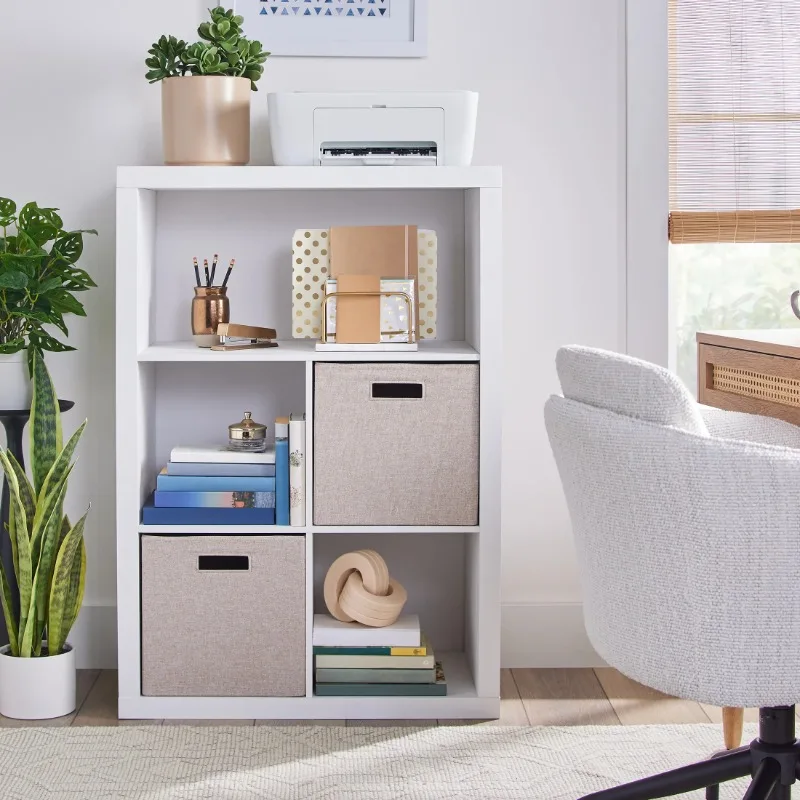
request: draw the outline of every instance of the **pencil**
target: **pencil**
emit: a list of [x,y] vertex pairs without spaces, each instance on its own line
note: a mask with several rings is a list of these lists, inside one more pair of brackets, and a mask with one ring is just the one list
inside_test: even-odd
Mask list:
[[201,284],[199,272],[199,267],[197,257],[194,257],[193,260],[194,270],[196,278],[196,285],[199,287]]
[[214,285],[215,273],[217,265],[218,259],[218,254],[214,254],[214,256],[211,271],[210,281],[210,285],[212,286]]
[[231,261],[226,273],[225,277],[222,283],[221,288],[225,288],[226,287],[233,268],[235,264],[235,259],[231,259]]
[[205,283],[206,287],[211,287],[210,279],[208,261],[208,259],[204,259],[204,269]]

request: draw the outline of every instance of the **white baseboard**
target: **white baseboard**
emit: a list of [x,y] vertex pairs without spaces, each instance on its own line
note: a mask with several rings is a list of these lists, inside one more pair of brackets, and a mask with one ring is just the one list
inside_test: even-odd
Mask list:
[[604,666],[604,662],[592,648],[584,628],[582,603],[536,603],[532,604],[503,604],[501,611],[501,663],[504,668],[570,668]]
[[117,667],[117,619],[115,606],[90,606],[84,605],[69,637],[69,641],[75,650],[77,667],[81,669],[113,669]]
[[[536,603],[532,604],[503,604],[502,609],[502,666],[508,668],[543,667],[566,668],[604,666],[603,662],[593,649],[584,630],[582,607],[581,603]],[[116,606],[84,606],[69,639],[76,650],[78,668],[117,668],[117,641]]]

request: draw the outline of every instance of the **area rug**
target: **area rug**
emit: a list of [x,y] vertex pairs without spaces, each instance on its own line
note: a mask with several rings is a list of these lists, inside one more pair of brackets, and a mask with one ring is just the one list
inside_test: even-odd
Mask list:
[[[0,731],[0,794],[4,800],[39,800],[84,798],[162,800],[311,800],[357,798],[365,800],[447,800],[451,798],[486,800],[575,800],[582,795],[707,757],[720,746],[721,728],[715,725],[672,725],[668,726],[527,728],[479,726],[425,728],[307,727],[212,727],[28,728]],[[723,790],[721,798],[742,798],[745,784],[740,781]],[[751,725],[745,736],[756,735]]]

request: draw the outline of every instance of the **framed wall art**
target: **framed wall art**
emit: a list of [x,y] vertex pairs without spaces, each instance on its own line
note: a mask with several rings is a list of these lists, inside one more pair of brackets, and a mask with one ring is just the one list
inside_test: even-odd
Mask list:
[[425,57],[427,50],[427,0],[234,0],[235,12],[244,18],[244,31],[249,38],[259,40],[273,56],[393,57]]

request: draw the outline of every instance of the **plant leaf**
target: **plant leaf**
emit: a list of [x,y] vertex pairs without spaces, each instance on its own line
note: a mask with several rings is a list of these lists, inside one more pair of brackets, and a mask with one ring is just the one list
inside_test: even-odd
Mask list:
[[[10,450],[7,450],[6,453],[9,463],[14,472],[18,482],[19,496],[27,517],[29,523],[33,521],[36,509],[36,502],[34,490],[24,470]],[[29,536],[32,531],[28,530]]]
[[19,290],[24,289],[28,286],[28,276],[23,272],[2,272],[0,275],[0,288],[6,288]]
[[68,636],[78,617],[82,605],[85,587],[86,555],[85,540],[81,538],[78,553],[73,560],[72,568],[70,572],[70,580],[65,607],[64,622],[62,626]]
[[28,617],[36,619],[33,634],[33,646],[40,649],[46,619],[51,581],[63,517],[63,504],[67,489],[67,481],[65,477],[52,502],[48,502],[49,512],[43,516],[39,529],[35,530],[32,542],[32,558],[35,568],[32,586],[32,607]]
[[9,640],[10,650],[11,655],[15,657],[19,657],[18,627],[19,623],[14,614],[12,596],[10,587],[2,560],[0,558],[0,604],[2,604],[2,608]]
[[81,580],[77,590],[80,596],[71,596],[73,563],[77,555],[82,540],[85,523],[88,514],[88,510],[65,537],[56,559],[51,588],[47,626],[49,652],[54,655],[59,654],[62,650],[69,632],[69,625],[75,606],[79,607],[83,592],[83,581]]
[[43,358],[39,352],[34,351],[32,358],[33,398],[30,421],[31,450],[31,466],[34,488],[38,497],[47,476],[63,446],[60,412],[57,396]]
[[[19,495],[19,487],[14,470],[9,461],[5,451],[0,451],[0,460],[8,482],[10,503],[14,510],[14,529],[17,557],[17,564],[16,573],[20,602],[20,617],[19,626],[21,631],[26,630],[28,612],[31,603],[32,587],[32,572],[31,545],[28,533],[28,524],[24,508]],[[30,649],[26,649],[24,643],[20,643],[20,657],[31,657]]]
[[15,202],[8,198],[0,198],[0,216],[6,218],[10,218],[14,216],[17,207]]

